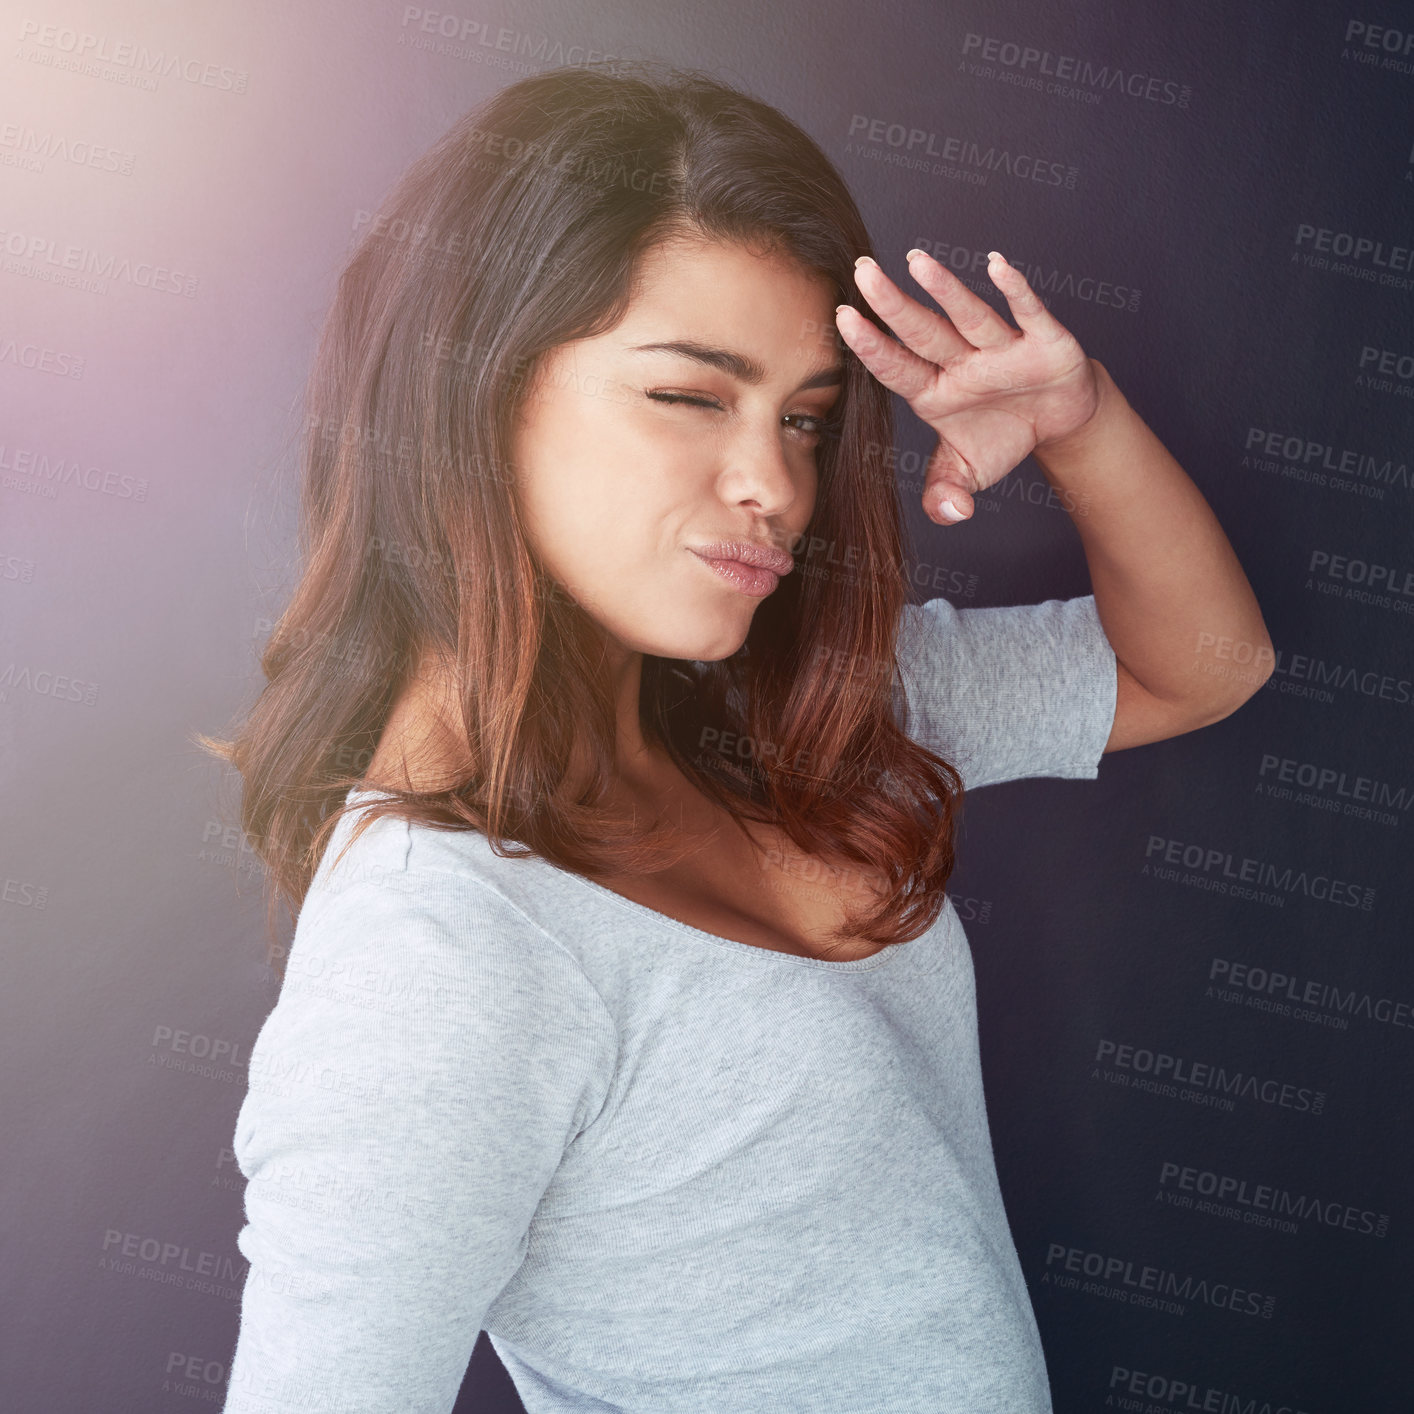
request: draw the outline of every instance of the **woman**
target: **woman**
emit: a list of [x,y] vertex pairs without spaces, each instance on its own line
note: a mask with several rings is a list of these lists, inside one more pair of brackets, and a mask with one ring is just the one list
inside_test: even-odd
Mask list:
[[[1031,775],[1095,778],[1100,755],[1216,722],[1259,686],[1194,671],[1199,634],[1268,641],[1251,589],[1204,499],[1115,388],[1000,257],[988,269],[1020,326],[1015,329],[924,253],[910,253],[909,274],[948,316],[904,294],[870,259],[867,231],[840,177],[812,140],[776,111],[700,74],[623,66],[548,72],[510,86],[466,118],[409,171],[343,275],[311,383],[302,581],[265,654],[268,687],[227,754],[245,776],[244,824],[299,918],[278,998],[255,1043],[234,1149],[248,1183],[240,1249],[250,1261],[226,1410],[449,1411],[483,1327],[531,1411],[1048,1411],[1045,1361],[996,1179],[982,1090],[970,953],[946,890],[962,789]],[[1029,453],[1074,506],[1095,589],[1085,598],[979,611],[906,604],[889,389],[939,432],[923,506],[945,524]]]

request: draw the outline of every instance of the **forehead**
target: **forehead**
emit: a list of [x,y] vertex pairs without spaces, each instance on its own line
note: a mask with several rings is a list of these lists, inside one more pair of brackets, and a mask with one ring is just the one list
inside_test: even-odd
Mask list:
[[643,343],[684,340],[739,349],[763,363],[772,375],[798,373],[802,367],[812,368],[840,346],[835,333],[833,309],[838,297],[832,281],[780,254],[766,254],[734,242],[676,239],[652,247],[640,258],[633,295],[624,318],[605,338],[620,348]]

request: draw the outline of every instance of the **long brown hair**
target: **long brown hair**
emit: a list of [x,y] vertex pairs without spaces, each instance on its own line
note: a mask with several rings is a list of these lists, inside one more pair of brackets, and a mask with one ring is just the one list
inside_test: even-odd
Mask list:
[[[684,232],[782,252],[876,322],[851,279],[855,257],[872,252],[865,224],[842,178],[812,138],[774,108],[699,71],[615,60],[611,65],[555,69],[512,83],[458,121],[399,181],[342,272],[306,390],[299,584],[261,655],[267,685],[231,740],[196,738],[242,773],[241,826],[268,870],[272,926],[277,899],[297,914],[351,787],[358,786],[394,703],[429,649],[453,669],[470,767],[445,791],[380,791],[365,820],[389,814],[438,828],[482,831],[500,856],[536,855],[588,878],[658,869],[680,853],[670,831],[637,827],[604,803],[615,760],[613,703],[602,671],[600,627],[540,566],[526,540],[513,491],[512,428],[543,355],[562,343],[612,329],[628,308],[638,259],[654,244]],[[901,510],[887,452],[893,443],[891,397],[829,327],[819,335],[844,357],[846,381],[817,455],[818,497],[792,573],[757,609],[744,647],[720,662],[643,658],[640,706],[642,733],[733,818],[775,824],[806,853],[882,872],[890,884],[881,902],[840,931],[886,945],[920,936],[942,910],[963,783],[952,765],[908,739],[894,721],[895,639],[906,594]],[[572,759],[589,762],[588,787],[573,792],[565,768]]]

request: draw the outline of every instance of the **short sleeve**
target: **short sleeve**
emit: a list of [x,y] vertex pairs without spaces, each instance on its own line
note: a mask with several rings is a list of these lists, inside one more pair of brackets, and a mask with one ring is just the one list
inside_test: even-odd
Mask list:
[[1028,777],[1095,778],[1115,715],[1117,684],[1116,657],[1100,622],[1093,595],[1028,605],[958,609],[942,598],[905,606],[897,643],[901,685],[894,690],[900,725],[910,737],[958,767],[967,790]]
[[300,912],[280,995],[250,1050],[248,1090],[237,1119],[234,1151],[247,1185],[238,1248],[249,1261],[224,1414],[329,1408],[343,1414],[444,1414],[452,1410],[486,1311],[521,1263],[533,1214],[568,1145],[602,1108],[614,1067],[618,1040],[612,1020],[578,962],[487,885],[449,873],[427,870],[310,891]]

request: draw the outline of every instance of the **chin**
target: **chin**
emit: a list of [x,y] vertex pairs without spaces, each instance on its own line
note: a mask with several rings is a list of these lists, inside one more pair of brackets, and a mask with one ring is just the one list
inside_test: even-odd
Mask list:
[[729,624],[718,621],[720,626],[716,632],[689,636],[691,651],[678,654],[677,656],[705,662],[723,660],[736,654],[746,642],[754,613],[755,604],[747,604],[745,614],[729,616],[736,621]]
[[630,612],[619,616],[617,626],[605,625],[621,645],[629,650],[668,659],[709,662],[727,659],[739,651],[748,637],[757,603],[745,596],[733,596],[738,602],[724,604],[720,595],[700,599],[665,587],[658,596],[656,610],[649,610],[646,597],[640,597]]
[[676,654],[677,657],[693,661],[706,662],[721,661],[731,657],[738,652],[745,638],[734,646],[724,650],[694,652]]
[[651,638],[645,638],[639,650],[659,657],[702,662],[719,661],[730,657],[738,651],[746,641],[749,623],[710,633],[688,633],[664,638],[661,633]]

